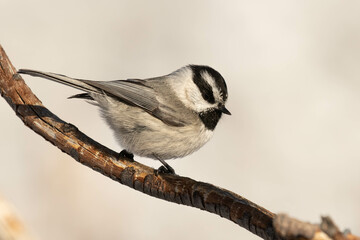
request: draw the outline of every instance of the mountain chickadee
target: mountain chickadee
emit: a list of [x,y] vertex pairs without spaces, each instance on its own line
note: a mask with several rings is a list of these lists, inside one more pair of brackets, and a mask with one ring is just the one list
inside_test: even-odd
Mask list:
[[96,81],[77,79],[58,74],[24,69],[20,69],[18,73],[41,77],[76,88],[86,92],[69,97],[89,100],[99,107],[102,115],[114,132],[117,139],[121,146],[125,148],[119,155],[133,158],[133,154],[158,160],[164,165],[157,171],[175,173],[173,169],[164,160],[183,157],[192,153],[200,148],[210,139],[222,113],[232,115],[224,106],[228,96],[227,88],[224,78],[217,71],[210,67],[197,65],[188,65],[168,75],[141,80],[135,79],[108,81]]

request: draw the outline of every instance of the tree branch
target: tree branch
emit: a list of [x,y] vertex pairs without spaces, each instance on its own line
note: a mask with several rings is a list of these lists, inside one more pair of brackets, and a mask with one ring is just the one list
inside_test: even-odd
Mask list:
[[0,45],[0,86],[1,94],[13,109],[21,120],[30,128],[64,152],[70,155],[77,161],[120,183],[151,196],[184,205],[195,207],[218,215],[232,221],[242,227],[264,239],[282,239],[286,237],[274,228],[273,221],[277,215],[232,192],[207,183],[199,182],[189,178],[176,175],[162,174],[156,175],[154,169],[129,159],[117,159],[118,154],[88,137],[71,124],[65,122],[49,111],[31,91],[12,65]]

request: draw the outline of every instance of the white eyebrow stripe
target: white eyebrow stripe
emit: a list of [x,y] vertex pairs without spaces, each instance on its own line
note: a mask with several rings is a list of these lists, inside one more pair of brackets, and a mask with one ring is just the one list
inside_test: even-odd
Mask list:
[[217,86],[215,81],[211,75],[206,71],[202,71],[201,74],[202,78],[211,86],[212,90],[215,100],[215,102],[221,102],[222,100],[222,95],[219,90],[218,86]]

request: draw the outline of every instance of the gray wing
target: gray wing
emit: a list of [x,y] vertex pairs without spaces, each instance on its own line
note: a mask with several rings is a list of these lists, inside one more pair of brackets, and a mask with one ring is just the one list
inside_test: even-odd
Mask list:
[[[133,106],[137,106],[167,124],[173,126],[184,126],[187,119],[184,119],[181,114],[176,111],[177,107],[169,105],[167,101],[159,97],[162,101],[160,103],[157,97],[158,94],[153,87],[145,83],[149,80],[141,80],[135,79],[111,81],[95,81],[71,78],[63,75],[52,73],[26,69],[20,69],[18,73],[26,74],[38,77],[46,78],[78,89],[86,92],[87,93],[77,94],[69,98],[80,98],[92,100],[90,93],[102,94],[104,93],[110,95],[127,104]],[[161,83],[163,79],[155,78],[151,80],[159,80]],[[160,95],[165,94],[162,91]]]
[[106,93],[116,97],[128,104],[137,106],[144,109],[144,110],[152,112],[157,108],[159,104],[156,98],[155,92],[152,88],[147,86],[142,83],[144,81],[135,79],[133,80],[128,80],[106,81],[99,81],[81,80],[84,82],[105,92]]
[[127,80],[105,81],[99,81],[81,80],[89,85],[97,88],[112,96],[117,98],[121,101],[132,106],[136,106],[141,108],[153,116],[159,119],[168,125],[180,127],[186,125],[185,119],[180,119],[175,109],[165,105],[159,102],[157,97],[157,93],[151,86],[147,85],[145,80],[131,79]]

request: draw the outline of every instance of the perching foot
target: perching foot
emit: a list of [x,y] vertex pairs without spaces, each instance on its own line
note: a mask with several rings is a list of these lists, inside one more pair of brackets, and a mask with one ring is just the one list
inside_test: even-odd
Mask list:
[[118,159],[124,159],[122,158],[131,159],[129,160],[134,161],[134,156],[133,154],[129,152],[124,149],[124,150],[121,151],[118,156]]
[[155,173],[157,175],[161,173],[174,174],[175,174],[175,170],[168,164],[163,160],[157,157],[157,159],[164,165],[160,167],[158,167],[160,168],[156,170]]

